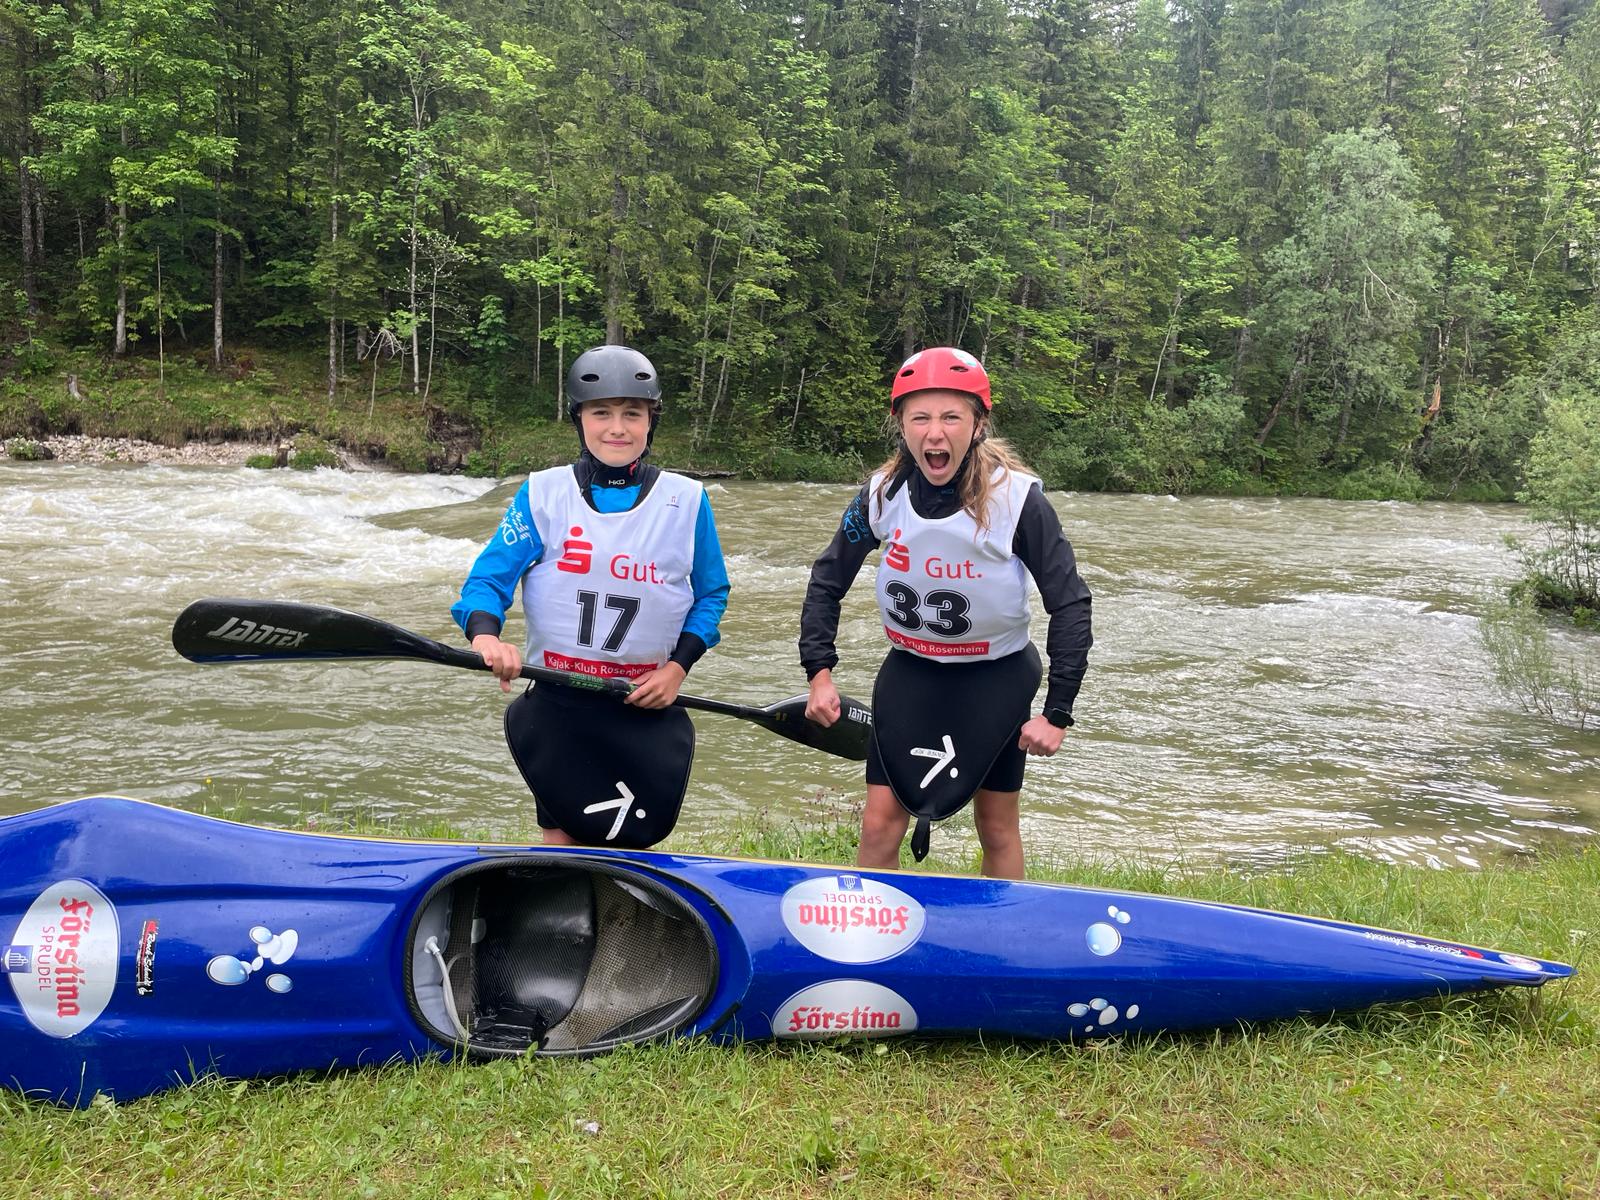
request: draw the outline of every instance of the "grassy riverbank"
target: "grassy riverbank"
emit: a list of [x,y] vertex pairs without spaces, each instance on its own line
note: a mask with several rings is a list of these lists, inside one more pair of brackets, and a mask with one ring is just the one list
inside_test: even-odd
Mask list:
[[[576,444],[571,426],[554,415],[554,396],[462,363],[441,366],[424,398],[410,392],[409,378],[387,363],[374,382],[370,368],[353,362],[332,401],[327,392],[324,354],[270,347],[235,348],[222,372],[212,371],[205,351],[169,356],[163,372],[147,354],[116,361],[91,352],[43,343],[35,369],[0,379],[0,448],[12,440],[63,434],[136,439],[175,446],[198,441],[292,442],[304,465],[331,462],[336,454],[411,471],[457,471],[496,478],[571,460]],[[856,482],[879,460],[876,446],[835,454],[791,443],[788,421],[769,413],[759,421],[723,415],[712,435],[698,438],[680,398],[669,388],[663,422],[656,439],[656,461],[689,473],[781,481]],[[1436,486],[1409,469],[1369,467],[1347,471],[1311,465],[1271,476],[1233,470],[1194,487],[1236,494],[1294,494],[1360,500],[1449,498],[1484,501],[1512,499],[1500,485]],[[1021,412],[1000,407],[996,425],[1051,488],[1098,487],[1080,452],[1064,450],[1058,439],[1060,419],[1026,405]],[[1163,477],[1146,485],[1159,490],[1189,490],[1184,483]]]
[[[1389,867],[1346,857],[1317,858],[1267,876],[1143,867],[1049,869],[1036,877],[1194,896],[1321,914],[1564,959],[1581,967],[1575,979],[1550,987],[1210,1034],[1066,1046],[901,1041],[724,1048],[688,1043],[638,1049],[591,1061],[522,1060],[482,1066],[422,1065],[266,1082],[210,1082],[143,1102],[68,1112],[0,1095],[0,1195],[11,1197],[665,1197],[1393,1196],[1591,1197],[1600,1192],[1600,853],[1589,850],[1471,873]],[[837,861],[850,839],[845,825],[765,828],[729,837],[720,850]]]
[[[487,382],[469,367],[435,377],[427,399],[413,394],[391,366],[372,387],[370,372],[347,375],[331,402],[327,394],[324,356],[263,348],[237,350],[222,373],[191,356],[169,358],[163,373],[153,359],[138,356],[118,362],[57,347],[49,357],[50,369],[0,379],[0,442],[64,434],[134,439],[176,446],[195,441],[291,442],[313,456],[326,447],[351,457],[410,471],[439,470],[498,477],[571,460],[576,450],[575,432],[565,419],[556,419],[552,395],[486,398]],[[697,448],[688,425],[669,398],[655,450],[658,460],[682,471],[769,479],[858,480],[867,467],[858,457],[808,453],[752,440],[748,430],[730,429]]]

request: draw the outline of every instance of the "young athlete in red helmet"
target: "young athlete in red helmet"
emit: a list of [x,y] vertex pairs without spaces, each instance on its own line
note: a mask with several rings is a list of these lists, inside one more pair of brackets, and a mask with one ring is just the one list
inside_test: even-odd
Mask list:
[[[1060,747],[1085,670],[1091,638],[1091,598],[1054,511],[1034,478],[1002,442],[989,437],[990,383],[981,363],[963,350],[938,346],[911,356],[896,373],[890,400],[901,443],[847,507],[835,538],[813,566],[802,613],[800,655],[811,682],[807,716],[826,726],[840,718],[840,701],[831,676],[841,601],[872,549],[885,547],[877,572],[877,599],[890,646],[874,688],[874,738],[866,768],[867,794],[858,857],[860,867],[895,867],[912,816],[918,820],[911,847],[918,861],[926,854],[930,823],[952,815],[972,800],[986,875],[1020,879],[1024,870],[1018,804],[1026,754],[1050,756]],[[1033,576],[1048,614],[1049,681],[1041,711],[1031,708],[1043,670],[1030,636],[1026,573]]]

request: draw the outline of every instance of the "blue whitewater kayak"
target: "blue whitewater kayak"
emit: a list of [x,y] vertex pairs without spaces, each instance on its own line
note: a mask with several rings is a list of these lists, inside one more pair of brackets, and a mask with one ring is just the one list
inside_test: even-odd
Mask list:
[[381,840],[273,831],[118,798],[95,797],[0,821],[0,1083],[30,1095],[79,1106],[101,1093],[126,1101],[209,1074],[246,1077],[437,1056],[591,1055],[631,1042],[696,1034],[719,1040],[917,1035],[1089,1039],[1130,1032],[1215,1027],[1507,986],[1537,986],[1573,973],[1561,963],[1327,920],[1213,903],[1088,888],[659,853]]

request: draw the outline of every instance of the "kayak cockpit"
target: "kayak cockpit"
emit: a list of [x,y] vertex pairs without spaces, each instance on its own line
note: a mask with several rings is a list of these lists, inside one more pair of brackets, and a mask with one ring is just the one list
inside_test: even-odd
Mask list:
[[686,900],[653,877],[601,862],[551,855],[476,865],[448,876],[429,893],[412,925],[407,947],[407,995],[415,1018],[437,1040],[481,1056],[596,1054],[626,1043],[662,1038],[686,1027],[704,1010],[719,977],[715,941],[704,920]]

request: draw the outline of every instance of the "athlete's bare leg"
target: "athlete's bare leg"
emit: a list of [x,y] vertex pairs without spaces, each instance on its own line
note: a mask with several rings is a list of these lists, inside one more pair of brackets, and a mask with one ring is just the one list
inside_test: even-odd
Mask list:
[[983,851],[981,871],[986,876],[1008,879],[1023,879],[1024,859],[1020,830],[1019,792],[997,792],[981,788],[974,797],[974,816],[977,833]]
[[574,846],[580,844],[560,828],[542,828],[543,844],[558,846]]
[[909,815],[900,805],[887,785],[868,784],[867,799],[863,814],[857,862],[858,867],[898,868],[900,847],[909,825]]

